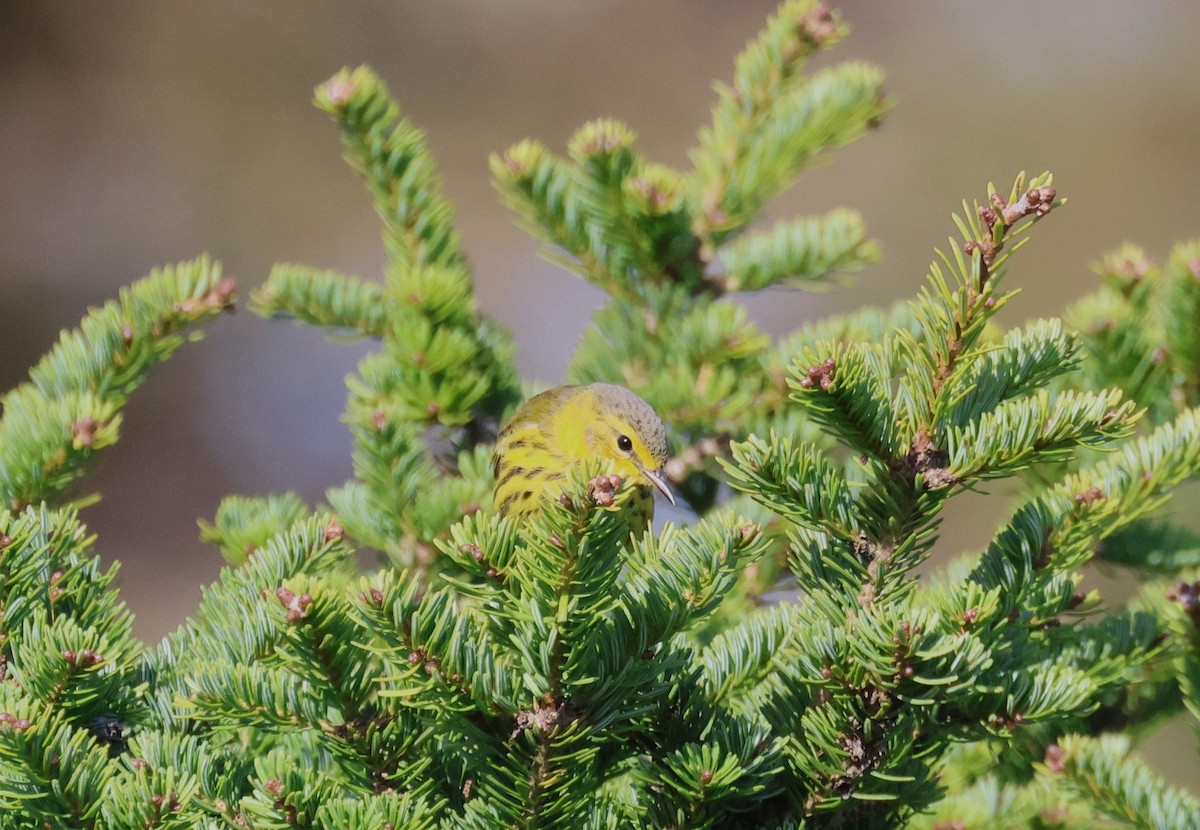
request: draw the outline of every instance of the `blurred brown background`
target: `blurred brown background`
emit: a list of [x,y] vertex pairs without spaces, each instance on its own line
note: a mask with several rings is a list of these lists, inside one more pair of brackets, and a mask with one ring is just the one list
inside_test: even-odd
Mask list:
[[[406,113],[426,131],[474,264],[482,308],[515,330],[523,373],[549,383],[560,381],[570,353],[601,297],[595,289],[537,259],[535,244],[515,228],[487,181],[487,155],[532,136],[560,151],[579,124],[606,115],[636,128],[644,154],[680,166],[712,103],[711,80],[730,78],[733,58],[776,5],[762,0],[583,1],[278,3],[120,1],[101,4],[8,1],[0,11],[0,389],[16,385],[63,328],[153,267],[212,252],[248,293],[278,260],[377,275],[383,258],[369,198],[343,163],[335,127],[309,104],[313,87],[344,65],[370,63],[387,79]],[[921,285],[933,246],[945,244],[951,211],[993,179],[1005,190],[1016,171],[1052,169],[1071,205],[1040,227],[1008,279],[1025,290],[1006,312],[1009,322],[1056,313],[1093,284],[1088,264],[1123,240],[1136,241],[1160,259],[1173,242],[1200,236],[1200,48],[1200,5],[1189,2],[932,2],[889,4],[850,0],[839,5],[854,31],[827,61],[859,57],[883,66],[896,107],[879,131],[833,157],[772,206],[771,219],[847,204],[861,209],[884,248],[885,262],[859,275],[854,288],[823,295],[780,290],[747,299],[756,320],[776,335],[830,311],[909,296]],[[340,422],[343,383],[366,346],[328,342],[314,331],[242,313],[219,321],[201,344],[185,348],[133,396],[121,443],[107,452],[91,482],[105,498],[85,513],[106,561],[122,561],[125,594],[142,636],[153,641],[180,623],[219,568],[219,556],[196,540],[195,518],[211,517],[222,495],[295,489],[311,501],[349,476],[350,439]],[[976,498],[952,507],[945,543],[951,551],[982,546],[1005,507]],[[1175,780],[1200,783],[1187,733],[1178,747],[1192,765],[1172,768]]]

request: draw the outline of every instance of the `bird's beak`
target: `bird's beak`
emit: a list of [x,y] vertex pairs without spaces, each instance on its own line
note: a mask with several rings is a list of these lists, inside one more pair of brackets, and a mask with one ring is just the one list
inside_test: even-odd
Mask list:
[[655,488],[661,492],[673,506],[677,503],[667,483],[662,469],[656,470],[650,470],[642,468],[642,472],[651,482]]

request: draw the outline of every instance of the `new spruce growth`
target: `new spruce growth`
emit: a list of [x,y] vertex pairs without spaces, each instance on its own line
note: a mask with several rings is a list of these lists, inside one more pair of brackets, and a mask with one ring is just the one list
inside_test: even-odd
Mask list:
[[[233,302],[233,286],[208,259],[153,274],[83,320],[3,401],[0,447],[0,826],[18,828],[692,828],[1043,828],[1200,826],[1200,804],[1129,753],[1134,742],[1176,715],[1200,723],[1200,534],[1161,510],[1172,491],[1200,473],[1200,342],[1195,333],[1200,245],[1182,244],[1160,269],[1130,246],[1103,261],[1103,287],[1067,315],[1010,328],[997,316],[1015,291],[1007,272],[1036,225],[1064,205],[1048,173],[964,205],[953,237],[911,302],[822,321],[772,343],[731,295],[782,284],[826,283],[878,256],[858,214],[846,208],[758,228],[759,211],[817,156],[860,136],[887,112],[879,69],[853,62],[808,73],[807,61],[845,36],[845,25],[823,3],[786,1],[737,61],[685,170],[644,159],[628,126],[605,120],[583,126],[562,155],[527,140],[492,158],[499,194],[553,258],[610,294],[573,356],[569,380],[622,382],[643,394],[669,424],[676,452],[667,469],[697,515],[630,541],[625,491],[600,488],[586,469],[527,522],[492,513],[490,448],[498,425],[522,398],[508,334],[483,316],[430,149],[370,69],[345,70],[317,89],[316,104],[333,118],[382,221],[387,261],[381,281],[299,265],[278,265],[251,300],[256,311],[373,339],[378,346],[347,381],[355,476],[315,510],[292,494],[229,498],[200,532],[230,563],[176,632],[151,649],[133,639],[130,618],[70,499],[90,453],[115,441],[124,397],[201,322]],[[985,492],[1010,479],[1021,495],[987,547],[928,572],[940,522],[965,490]],[[1145,586],[1126,606],[1084,589],[1082,568],[1098,556],[1137,572]],[[359,548],[381,553],[377,569],[360,572]]]

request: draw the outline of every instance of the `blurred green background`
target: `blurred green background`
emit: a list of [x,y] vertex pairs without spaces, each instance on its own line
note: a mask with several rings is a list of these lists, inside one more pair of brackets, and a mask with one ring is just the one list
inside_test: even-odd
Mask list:
[[[376,276],[383,261],[378,226],[365,191],[341,160],[336,128],[309,104],[313,87],[344,65],[371,63],[388,82],[406,114],[426,132],[458,214],[483,310],[514,329],[523,374],[548,383],[560,382],[572,348],[603,297],[593,288],[538,259],[534,243],[515,228],[487,181],[487,155],[534,136],[558,151],[587,119],[614,116],[637,129],[644,154],[680,166],[712,103],[711,81],[730,78],[733,58],[776,5],[758,0],[423,2],[261,3],[125,0],[100,4],[6,1],[0,11],[0,389],[16,385],[63,328],[155,266],[210,252],[238,277],[243,297],[281,260]],[[884,250],[884,262],[858,275],[854,287],[826,295],[779,290],[748,298],[754,319],[775,335],[835,310],[911,296],[920,287],[934,246],[944,244],[962,197],[981,197],[989,179],[1006,189],[1016,171],[1051,169],[1070,205],[1039,227],[1008,279],[1025,292],[1005,311],[1008,323],[1056,313],[1094,284],[1088,263],[1127,239],[1162,259],[1172,243],[1200,235],[1200,5],[1192,2],[925,2],[898,4],[849,0],[839,5],[853,32],[824,62],[860,57],[883,66],[896,107],[879,131],[838,154],[772,205],[770,219],[847,205],[861,209]],[[183,621],[221,565],[217,552],[198,543],[195,520],[213,514],[222,495],[295,489],[311,502],[349,476],[350,437],[340,421],[345,377],[367,347],[329,342],[314,331],[242,313],[216,322],[203,344],[185,349],[136,394],[128,407],[122,442],[106,453],[91,483],[105,498],[84,513],[105,559],[122,561],[124,590],[141,636],[154,641]],[[942,547],[953,552],[983,546],[1007,505],[975,496],[951,505]],[[1193,745],[1186,730],[1174,730],[1181,762],[1160,761],[1174,780],[1200,786]],[[1115,596],[1123,590],[1119,574],[1100,574]]]

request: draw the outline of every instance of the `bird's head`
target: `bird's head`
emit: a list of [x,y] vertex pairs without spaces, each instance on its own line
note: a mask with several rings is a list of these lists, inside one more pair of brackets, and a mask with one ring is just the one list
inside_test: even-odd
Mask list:
[[614,472],[626,479],[649,485],[658,490],[674,505],[675,500],[666,481],[663,468],[668,458],[667,434],[665,426],[653,408],[633,392],[621,386],[595,382],[584,389],[594,397],[594,419],[587,431],[587,441],[592,453],[611,464]]

